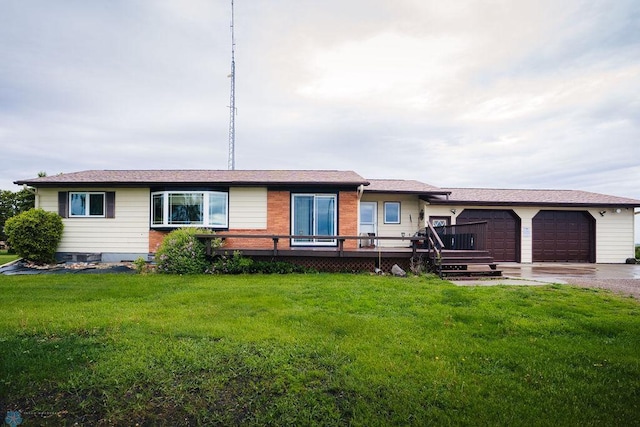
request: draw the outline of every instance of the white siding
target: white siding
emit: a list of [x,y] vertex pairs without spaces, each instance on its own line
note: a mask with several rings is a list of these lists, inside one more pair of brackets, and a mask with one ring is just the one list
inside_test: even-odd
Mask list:
[[[633,209],[628,209],[622,208],[620,213],[616,213],[616,209],[606,208],[599,209],[590,209],[589,211],[596,220],[596,263],[624,263],[626,259],[634,257],[634,214]],[[599,211],[605,211],[604,216],[599,215]]]
[[[406,237],[412,237],[424,224],[419,218],[419,215],[421,203],[418,196],[413,195],[368,193],[364,192],[360,202],[377,202],[377,235],[380,236],[401,238],[403,232]],[[400,207],[401,219],[400,224],[384,224],[384,202],[400,202]],[[382,240],[378,241],[378,245],[382,247],[409,247],[411,242],[399,240]]]
[[[620,213],[611,208],[589,208],[537,207],[484,206],[445,206],[425,204],[425,217],[434,216],[452,216],[452,224],[456,224],[456,216],[466,208],[473,209],[511,209],[521,218],[521,263],[532,263],[532,248],[533,236],[532,221],[534,216],[541,210],[587,211],[595,218],[596,224],[596,263],[624,263],[626,259],[634,256],[634,214],[633,209],[621,209]],[[450,209],[456,209],[456,214],[451,213]],[[605,212],[604,216],[599,215],[600,210]]]
[[230,188],[229,193],[229,229],[267,229],[267,189],[263,187],[253,187],[251,188]]
[[536,207],[517,207],[512,210],[521,218],[521,230],[520,235],[521,243],[521,263],[531,263],[533,256],[532,250],[533,242],[533,229],[532,225],[533,217],[541,210]]
[[[149,189],[82,188],[64,189],[64,191],[115,191],[115,218],[69,218],[63,219],[64,228],[62,240],[58,249],[59,252],[133,253],[147,253],[149,249],[149,237],[150,193]],[[38,206],[48,211],[58,212],[58,189],[38,189]]]

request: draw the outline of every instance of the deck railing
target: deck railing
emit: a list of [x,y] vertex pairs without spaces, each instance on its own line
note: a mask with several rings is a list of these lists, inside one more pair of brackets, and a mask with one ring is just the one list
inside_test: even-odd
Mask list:
[[486,250],[487,228],[487,221],[469,223],[435,227],[435,231],[443,243],[443,249],[462,250]]
[[[337,245],[317,246],[311,246],[315,249],[320,249],[326,251],[336,250],[338,256],[342,256],[345,251],[344,244],[346,240],[371,241],[399,241],[406,242],[408,247],[412,249],[412,256],[415,256],[419,249],[424,249],[425,236],[372,236],[368,235],[358,236],[316,235],[282,235],[260,234],[196,234],[196,237],[205,242],[207,255],[210,256],[222,251],[229,250],[228,248],[213,249],[212,240],[218,239],[224,241],[228,239],[272,240],[272,249],[273,256],[277,256],[280,250],[279,245],[280,241],[286,240],[335,241]],[[309,246],[299,245],[289,246],[289,249],[305,248],[309,249]],[[239,246],[238,250],[244,249]]]
[[423,235],[422,246],[426,249],[428,254],[430,258],[430,262],[433,267],[439,266],[442,258],[442,249],[444,249],[444,245],[439,235],[436,230],[430,222],[427,222],[427,225],[424,230],[424,233],[420,232],[416,233],[419,235]]

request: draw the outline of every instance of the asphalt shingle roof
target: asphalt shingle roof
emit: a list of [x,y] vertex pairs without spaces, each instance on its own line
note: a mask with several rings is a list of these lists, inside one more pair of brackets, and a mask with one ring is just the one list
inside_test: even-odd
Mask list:
[[88,170],[31,179],[21,180],[14,182],[19,185],[25,184],[37,187],[43,186],[83,184],[136,184],[140,185],[169,184],[233,184],[240,185],[261,184],[282,185],[307,184],[360,185],[367,185],[369,181],[352,171],[322,170],[182,170]]
[[443,189],[415,180],[405,180],[383,179],[369,179],[370,185],[365,188],[366,192],[404,193],[421,194],[446,194],[449,192]]
[[577,190],[510,189],[462,188],[443,189],[451,192],[450,196],[440,196],[431,200],[435,204],[441,203],[450,204],[459,203],[481,205],[563,205],[586,206],[607,206],[640,207],[640,200],[633,199]]

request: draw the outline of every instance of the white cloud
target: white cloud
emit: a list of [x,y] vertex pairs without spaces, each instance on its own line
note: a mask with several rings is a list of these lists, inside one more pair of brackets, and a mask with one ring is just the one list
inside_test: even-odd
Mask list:
[[[369,177],[415,178],[440,186],[466,186],[574,188],[640,198],[638,165],[640,118],[640,3],[633,1],[537,0],[481,2],[474,1],[368,0],[305,2],[286,0],[236,2],[236,106],[236,163],[239,168],[349,168]],[[93,168],[226,168],[227,162],[230,49],[230,2],[160,0],[92,2],[30,0],[0,2],[0,144],[5,161],[0,169],[0,188],[12,189],[11,181],[35,176],[40,170],[52,173]]]

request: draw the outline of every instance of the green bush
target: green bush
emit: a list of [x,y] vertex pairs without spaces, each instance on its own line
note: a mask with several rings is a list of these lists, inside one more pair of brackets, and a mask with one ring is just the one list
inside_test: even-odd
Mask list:
[[37,263],[46,263],[55,261],[55,253],[62,237],[63,225],[61,217],[56,213],[46,211],[42,209],[37,209],[33,208],[8,219],[5,224],[5,231],[9,245],[21,257]]
[[[205,233],[213,233],[207,230],[192,228],[182,228],[170,232],[164,239],[155,256],[158,272],[170,274],[201,274],[205,272],[209,264],[206,258],[206,249],[204,243],[198,239],[195,235]],[[212,248],[220,245],[220,239],[213,239]]]
[[635,257],[636,259],[640,259],[640,246],[636,246],[635,249]]
[[279,274],[304,273],[308,270],[299,265],[278,261],[255,261],[250,258],[245,257],[238,251],[236,251],[230,256],[226,253],[218,257],[212,264],[212,272],[218,274]]

